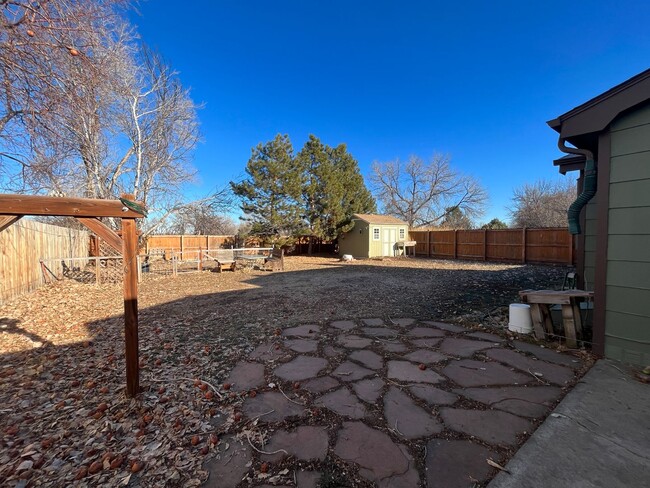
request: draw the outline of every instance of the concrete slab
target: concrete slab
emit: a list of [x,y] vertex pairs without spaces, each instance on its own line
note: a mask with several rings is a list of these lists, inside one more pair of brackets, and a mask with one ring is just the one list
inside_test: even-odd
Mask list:
[[650,401],[650,386],[636,381],[630,376],[621,372],[618,364],[607,360],[600,360],[564,399],[506,466],[510,474],[504,472],[497,475],[487,488],[545,488],[551,485],[555,488],[601,488],[650,486],[650,417],[647,412]]

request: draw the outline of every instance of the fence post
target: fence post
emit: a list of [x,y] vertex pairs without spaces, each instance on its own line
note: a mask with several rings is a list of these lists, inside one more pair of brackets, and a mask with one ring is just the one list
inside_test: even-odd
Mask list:
[[179,237],[181,237],[180,244],[180,252],[181,256],[183,255],[184,245],[184,236],[183,234]]
[[486,261],[487,261],[487,229],[483,229],[483,260]]
[[136,259],[137,265],[137,280],[139,284],[142,280],[142,273],[141,258],[139,254]]
[[429,257],[431,256],[430,236],[430,232],[432,231],[427,230],[426,233],[426,256]]
[[569,250],[568,265],[571,266],[573,265],[573,260],[574,240],[574,235],[570,234],[569,237]]
[[202,249],[203,248],[199,247],[198,256],[198,265],[197,267],[198,271],[202,271]]
[[454,230],[453,249],[453,259],[457,259],[457,236],[458,230],[456,229]]
[[524,265],[526,262],[526,249],[527,245],[526,240],[526,235],[527,231],[525,225],[522,229],[522,252],[521,256],[522,262]]
[[99,285],[100,285],[101,281],[100,274],[100,263],[98,255],[95,259],[96,279],[96,284]]
[[177,260],[176,253],[174,252],[172,252],[172,265],[173,277],[176,277],[177,275]]

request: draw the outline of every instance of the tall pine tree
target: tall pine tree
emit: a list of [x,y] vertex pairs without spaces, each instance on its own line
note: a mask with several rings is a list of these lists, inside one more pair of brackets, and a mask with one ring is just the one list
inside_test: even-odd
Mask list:
[[342,231],[348,230],[353,213],[367,213],[375,211],[376,207],[373,197],[366,187],[359,170],[357,161],[348,153],[345,143],[333,148],[323,144],[315,135],[311,135],[297,157],[297,163],[304,175],[302,193],[303,215],[309,230],[310,240],[309,253],[311,254],[313,239],[335,240]]
[[251,233],[267,237],[272,242],[277,241],[278,237],[296,235],[300,230],[303,224],[300,200],[304,175],[294,163],[293,147],[288,136],[278,134],[272,141],[258,144],[253,150],[246,167],[248,178],[238,183],[230,182],[232,190],[242,201],[241,208],[244,214],[242,219],[251,223]]

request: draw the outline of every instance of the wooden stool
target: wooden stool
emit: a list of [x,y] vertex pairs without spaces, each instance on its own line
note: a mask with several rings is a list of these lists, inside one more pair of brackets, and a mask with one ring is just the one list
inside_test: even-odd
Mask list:
[[562,306],[562,318],[567,347],[572,348],[577,347],[577,337],[582,338],[582,324],[579,304],[580,300],[593,300],[593,292],[572,289],[560,291],[550,290],[524,290],[519,292],[522,302],[530,304],[534,331],[536,338],[542,340],[546,338],[546,334],[553,334],[552,320],[551,319],[549,305],[558,304]]

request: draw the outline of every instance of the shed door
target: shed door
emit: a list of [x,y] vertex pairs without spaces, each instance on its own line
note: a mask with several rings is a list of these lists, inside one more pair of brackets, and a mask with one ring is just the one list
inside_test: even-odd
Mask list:
[[382,256],[394,256],[394,251],[396,240],[396,228],[383,228],[383,249]]

